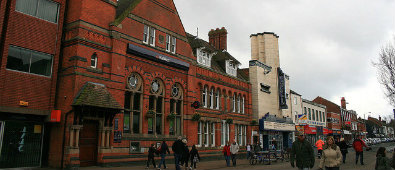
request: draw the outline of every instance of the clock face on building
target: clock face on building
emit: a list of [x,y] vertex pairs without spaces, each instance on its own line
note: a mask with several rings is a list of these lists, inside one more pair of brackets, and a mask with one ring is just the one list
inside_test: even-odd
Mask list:
[[130,87],[132,88],[136,88],[136,87],[138,83],[138,79],[135,75],[131,75],[129,78],[129,81],[128,82]]
[[153,93],[157,93],[159,89],[160,86],[158,81],[156,80],[154,80],[151,85],[151,89]]

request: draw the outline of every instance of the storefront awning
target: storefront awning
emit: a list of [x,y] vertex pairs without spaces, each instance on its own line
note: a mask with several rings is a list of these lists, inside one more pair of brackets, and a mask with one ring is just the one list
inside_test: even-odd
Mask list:
[[119,110],[123,109],[119,103],[113,98],[111,94],[107,89],[105,85],[97,83],[90,82],[86,82],[74,99],[72,106],[88,106],[95,107],[112,109]]

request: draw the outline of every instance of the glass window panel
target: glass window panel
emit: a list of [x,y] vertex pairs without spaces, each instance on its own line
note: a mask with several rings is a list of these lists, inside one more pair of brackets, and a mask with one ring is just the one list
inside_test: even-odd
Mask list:
[[176,106],[176,112],[179,116],[182,112],[182,101],[180,100],[178,100]]
[[136,93],[134,94],[133,105],[133,110],[141,111],[140,110],[140,104],[141,100],[140,102],[141,96],[141,94],[140,93]]
[[16,3],[16,5],[15,10],[16,10],[29,15],[36,16],[36,15],[38,0],[17,0]]
[[178,117],[176,117],[176,132],[179,136],[181,133],[181,119],[178,115]]
[[144,25],[144,29],[143,42],[147,43],[148,41],[148,26]]
[[140,112],[135,111],[133,114],[133,133],[140,133]]
[[39,0],[39,3],[37,13],[37,17],[56,23],[57,23],[58,11],[59,6],[57,3],[47,0]]
[[154,104],[155,96],[150,96],[149,99],[149,110],[153,110],[154,108]]
[[170,99],[170,113],[175,112],[174,103],[175,105],[175,100],[174,99]]
[[157,99],[156,108],[156,113],[162,113],[162,104],[163,98],[162,97],[158,97]]
[[30,73],[38,74],[42,75],[49,76],[51,75],[52,57],[53,56],[43,54],[41,53],[32,52],[31,64],[30,69]]
[[153,134],[153,118],[149,118],[147,119],[148,129],[148,134]]
[[174,131],[174,126],[175,128],[174,124],[174,120],[169,120],[169,133],[170,135],[174,135],[175,134]]
[[158,115],[157,113],[156,118],[156,134],[162,134],[161,131],[162,133],[161,129],[162,131],[162,115]]
[[131,92],[127,91],[126,90],[125,95],[124,108],[126,109],[130,109],[130,102],[131,96]]
[[15,47],[10,47],[9,50],[9,52],[7,60],[7,66],[5,66],[9,69],[21,71],[25,72],[29,72],[29,68],[30,62],[31,54],[29,51],[20,49]]
[[124,125],[123,124],[123,129],[125,133],[129,133],[130,131],[130,112],[126,111],[124,113],[124,117],[123,121],[124,119],[123,123]]

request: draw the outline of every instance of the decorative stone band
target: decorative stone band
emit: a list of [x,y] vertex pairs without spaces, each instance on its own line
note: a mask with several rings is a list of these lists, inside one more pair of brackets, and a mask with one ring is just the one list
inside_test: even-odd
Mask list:
[[270,72],[272,68],[272,67],[265,64],[257,60],[250,60],[249,62],[249,66],[257,66],[262,68],[265,69],[265,70]]

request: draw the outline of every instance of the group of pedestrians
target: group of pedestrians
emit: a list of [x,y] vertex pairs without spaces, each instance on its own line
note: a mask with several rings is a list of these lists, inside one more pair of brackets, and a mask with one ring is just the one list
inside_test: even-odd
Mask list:
[[239,150],[239,146],[235,141],[232,143],[230,142],[226,143],[226,144],[223,149],[224,159],[225,157],[227,167],[230,167],[230,158],[232,161],[232,165],[235,166],[236,166],[236,159],[237,159],[236,157]]
[[[174,142],[172,146],[172,150],[174,153],[174,157],[176,170],[181,170],[181,166],[185,166],[185,170],[190,169],[190,170],[195,169],[196,169],[196,163],[200,161],[200,157],[195,145],[192,145],[192,147],[190,151],[188,147],[186,139],[182,139],[182,137],[178,137],[178,139]],[[148,170],[150,162],[152,162],[153,167],[159,169],[157,170],[161,170],[161,166],[163,165],[164,169],[167,169],[166,162],[165,163],[166,153],[170,155],[170,151],[168,145],[167,145],[165,140],[163,140],[160,146],[161,147],[155,148],[155,144],[152,144],[148,151],[148,157],[146,169],[147,168]],[[161,158],[160,162],[158,167],[156,167],[156,164],[154,159],[155,155],[155,154],[159,154]],[[188,168],[188,163],[190,160],[191,165]]]
[[[343,138],[337,144],[332,136],[328,136],[325,143],[324,141],[320,140],[316,141],[316,145],[319,155],[318,155],[320,160],[319,165],[319,169],[332,170],[339,170],[342,163],[344,164],[346,161],[346,156],[348,152],[348,145]],[[295,167],[295,161],[296,163],[296,167],[300,170],[309,170],[314,167],[315,162],[314,151],[311,144],[306,140],[304,134],[300,132],[297,132],[297,140],[293,143],[290,156],[290,162],[292,167]],[[384,147],[380,147],[377,152],[376,159],[375,170],[391,170],[393,167],[395,170],[395,150],[392,159],[386,157],[386,150]],[[363,157],[363,150],[364,146],[367,150],[371,149],[361,140],[361,136],[358,136],[353,143],[353,147],[356,153],[355,164],[358,164],[359,159],[360,164],[364,166]]]

